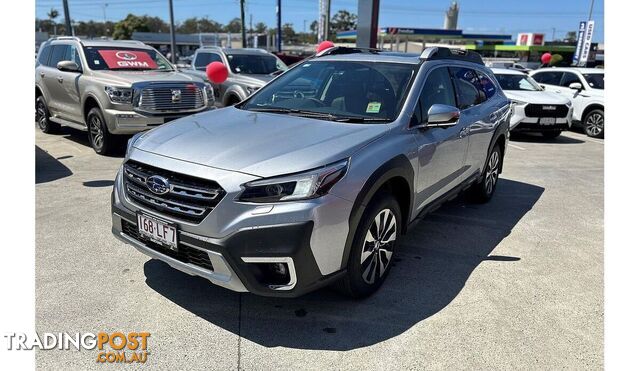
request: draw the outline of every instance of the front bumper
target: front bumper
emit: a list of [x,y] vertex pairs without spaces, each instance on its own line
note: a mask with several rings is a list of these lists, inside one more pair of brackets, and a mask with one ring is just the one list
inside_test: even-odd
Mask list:
[[[197,174],[204,178],[216,180],[227,193],[215,208],[198,224],[180,221],[145,208],[131,201],[124,191],[121,178],[122,171],[117,176],[112,197],[112,232],[119,240],[132,245],[142,253],[166,262],[173,267],[189,274],[203,277],[216,284],[238,292],[248,291],[259,295],[293,297],[298,296],[328,284],[343,273],[342,259],[349,229],[348,220],[354,203],[329,194],[317,199],[307,201],[276,204],[249,204],[235,201],[235,197],[240,190],[239,184],[246,182],[251,177],[162,157],[164,169],[190,174]],[[139,211],[177,226],[178,234],[178,250],[180,254],[141,238],[137,233],[137,215]],[[289,282],[276,285],[266,282],[256,268],[265,263],[282,263],[288,267]],[[140,151],[133,151],[137,161],[158,164],[159,160],[156,155]]]
[[571,127],[571,118],[573,114],[573,108],[570,107],[566,116],[567,117],[557,117],[555,125],[546,125],[540,124],[540,118],[527,116],[525,113],[525,109],[526,105],[517,105],[514,106],[512,115],[510,121],[510,131],[515,132],[535,132],[567,130]]
[[134,111],[111,109],[103,109],[103,115],[110,132],[113,134],[124,135],[129,135],[150,129],[176,119],[208,110],[213,108],[213,106],[209,107],[205,107],[197,112],[191,112],[170,114],[159,116],[144,115],[138,112]]

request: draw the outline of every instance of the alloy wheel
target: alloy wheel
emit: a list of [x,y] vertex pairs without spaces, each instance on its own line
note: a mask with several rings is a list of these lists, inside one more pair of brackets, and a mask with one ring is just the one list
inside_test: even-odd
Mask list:
[[44,130],[46,129],[47,121],[46,107],[42,101],[38,101],[36,104],[36,120],[40,129]]
[[487,168],[485,175],[485,188],[487,195],[490,195],[493,191],[497,182],[498,178],[499,164],[499,155],[498,151],[494,151],[491,155]]
[[90,117],[90,123],[89,128],[91,136],[91,140],[94,148],[98,149],[102,147],[104,140],[104,135],[101,121],[98,116],[94,115]]
[[589,115],[586,121],[585,128],[589,136],[596,136],[600,135],[604,128],[604,118],[602,114],[596,112]]
[[393,244],[396,239],[397,233],[397,224],[396,217],[390,209],[383,209],[376,216],[368,229],[363,246],[361,254],[361,265],[363,269],[362,277],[366,283],[372,284],[385,273],[390,264],[393,251]]

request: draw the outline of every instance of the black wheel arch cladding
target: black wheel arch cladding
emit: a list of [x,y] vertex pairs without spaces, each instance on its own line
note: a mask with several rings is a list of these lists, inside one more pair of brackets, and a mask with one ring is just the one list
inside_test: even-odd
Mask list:
[[[346,241],[341,264],[341,269],[346,268],[358,225],[367,206],[373,197],[391,180],[395,178],[400,178],[404,180],[409,188],[409,192],[407,205],[401,205],[402,217],[401,233],[405,233],[407,224],[408,224],[414,197],[414,170],[408,158],[404,155],[398,155],[383,164],[370,175],[355,199],[353,208],[349,217],[349,230]],[[401,199],[397,201],[401,204]]]

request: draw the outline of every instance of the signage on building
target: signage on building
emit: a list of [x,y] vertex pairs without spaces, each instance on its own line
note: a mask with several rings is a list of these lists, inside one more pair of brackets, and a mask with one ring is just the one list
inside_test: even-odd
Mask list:
[[517,39],[517,45],[526,46],[536,46],[543,45],[544,43],[544,34],[538,33],[519,33]]

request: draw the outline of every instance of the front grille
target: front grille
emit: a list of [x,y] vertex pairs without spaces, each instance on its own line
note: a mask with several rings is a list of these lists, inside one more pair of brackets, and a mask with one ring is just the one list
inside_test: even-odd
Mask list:
[[[220,201],[226,193],[216,182],[161,169],[135,161],[129,160],[124,164],[123,175],[125,191],[130,200],[141,205],[157,211],[163,214],[172,216],[178,219],[198,223],[204,219],[208,214]],[[147,186],[147,179],[155,175],[166,178],[169,184],[169,191],[161,195],[152,192]]]
[[[187,112],[197,110],[205,106],[205,97],[203,91],[203,87],[193,83],[153,83],[142,87],[136,92],[134,101],[138,110],[153,113],[172,113]],[[175,98],[179,95],[179,99]]]
[[563,118],[567,116],[569,108],[565,105],[556,105],[534,104],[528,104],[525,108],[525,115],[528,117],[548,117]]
[[137,225],[126,220],[122,219],[122,224],[121,224],[123,233],[145,244],[145,246],[155,251],[184,263],[192,264],[208,270],[213,271],[213,267],[208,255],[205,251],[193,248],[178,241],[178,249],[174,250],[160,244],[156,243],[145,237],[144,237],[139,233]]

